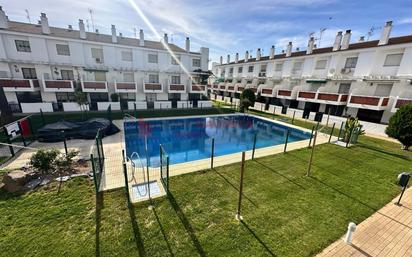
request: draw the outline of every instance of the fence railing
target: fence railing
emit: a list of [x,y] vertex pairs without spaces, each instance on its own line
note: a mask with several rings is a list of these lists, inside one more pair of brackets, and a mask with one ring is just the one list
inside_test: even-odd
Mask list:
[[167,194],[168,196],[169,192],[169,157],[167,153],[162,145],[159,146],[160,150],[160,175],[161,181],[164,187]]
[[102,175],[104,171],[105,163],[104,148],[103,150],[102,136],[103,136],[101,131],[99,128],[96,135],[94,144],[92,145],[90,157],[91,164],[92,166],[94,183],[95,185],[96,193],[100,191],[100,187],[101,183]]

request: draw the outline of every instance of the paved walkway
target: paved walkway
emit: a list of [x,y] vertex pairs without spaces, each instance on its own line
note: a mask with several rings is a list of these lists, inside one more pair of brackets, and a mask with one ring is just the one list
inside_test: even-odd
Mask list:
[[405,192],[401,202],[402,206],[398,206],[394,204],[398,198],[396,198],[364,221],[358,225],[353,237],[353,245],[347,245],[343,240],[344,236],[321,252],[317,257],[354,256],[364,256],[406,257],[412,256],[412,187]]

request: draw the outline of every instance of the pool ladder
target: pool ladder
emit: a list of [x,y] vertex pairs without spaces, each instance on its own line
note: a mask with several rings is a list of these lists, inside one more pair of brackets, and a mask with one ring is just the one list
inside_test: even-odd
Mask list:
[[[143,177],[143,183],[145,183],[145,192],[141,192],[137,186],[137,190],[139,191],[140,196],[146,196],[148,192],[148,181],[146,181],[146,176],[143,163],[138,153],[137,152],[133,152],[130,157],[127,157],[131,164],[132,170],[132,178],[127,182],[133,182],[133,181],[137,184],[139,184],[135,177],[136,171],[137,169],[141,168]],[[134,157],[136,157],[137,162],[135,161]],[[138,167],[139,165],[140,163],[140,167]]]

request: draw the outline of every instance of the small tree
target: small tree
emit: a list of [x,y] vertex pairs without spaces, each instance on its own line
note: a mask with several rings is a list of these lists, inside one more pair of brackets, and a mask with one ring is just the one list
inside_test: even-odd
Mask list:
[[76,157],[77,156],[79,152],[75,150],[69,150],[67,154],[62,154],[58,155],[54,162],[56,170],[60,172],[63,171],[70,171],[73,169],[74,157]]
[[247,111],[250,106],[253,106],[256,100],[256,97],[254,91],[250,89],[245,89],[242,93],[240,97],[240,104],[241,112],[244,112],[246,109]]
[[54,165],[56,159],[60,152],[56,149],[39,149],[38,151],[31,156],[29,164],[33,167],[33,169],[41,173],[39,174],[45,175],[54,173],[55,170]]
[[80,107],[81,112],[83,117],[83,112],[87,110],[86,107],[89,103],[87,98],[87,94],[81,91],[77,91],[76,93],[75,91],[75,99],[77,103]]
[[385,131],[388,136],[396,139],[403,144],[403,149],[408,150],[412,143],[412,104],[408,104],[410,105],[405,105],[400,107],[394,115],[390,118],[389,123]]
[[364,130],[362,130],[362,126],[359,121],[358,118],[350,117],[349,117],[346,122],[344,130],[344,142],[349,142],[350,144],[349,140],[351,140],[351,137],[355,135],[359,136],[360,135],[364,134]]

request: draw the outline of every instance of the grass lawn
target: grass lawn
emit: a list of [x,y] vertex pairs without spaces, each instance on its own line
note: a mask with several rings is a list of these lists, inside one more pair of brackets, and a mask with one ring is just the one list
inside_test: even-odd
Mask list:
[[16,196],[0,193],[0,256],[89,256],[93,255],[108,256],[206,256],[310,256],[317,253],[344,234],[349,220],[359,223],[391,200],[400,191],[394,183],[397,173],[410,169],[412,153],[401,150],[398,144],[361,136],[359,145],[348,149],[329,144],[318,146],[315,155],[312,177],[305,176],[310,150],[304,149],[246,162],[244,185],[243,211],[244,223],[238,223],[234,218],[237,205],[240,163],[171,178],[172,197],[153,200],[154,210],[148,210],[147,203],[138,204],[131,210],[127,209],[124,190],[105,193],[96,208],[92,182],[79,178],[65,183],[59,195],[55,186],[47,190],[43,189],[21,196]]

